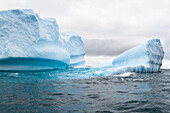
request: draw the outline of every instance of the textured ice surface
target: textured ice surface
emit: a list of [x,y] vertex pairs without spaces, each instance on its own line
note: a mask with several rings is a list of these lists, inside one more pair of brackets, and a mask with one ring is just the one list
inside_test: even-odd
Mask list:
[[71,32],[66,32],[68,33],[61,33],[60,35],[60,39],[62,44],[66,49],[66,50],[70,55],[70,66],[73,67],[77,67],[84,66],[85,62],[84,57],[86,50],[85,52],[85,47],[83,42],[80,36],[75,33]]
[[[34,59],[41,59],[41,63],[44,61],[43,65],[41,64],[43,69],[48,68],[46,69],[50,68],[45,66],[46,59],[47,60],[55,60],[54,64],[51,64],[50,70],[52,68],[59,68],[68,67],[70,63],[70,56],[69,54],[64,47],[60,44],[59,43],[59,32],[58,25],[55,20],[56,19],[41,19],[33,10],[27,9],[22,10],[16,9],[17,10],[12,10],[0,11],[0,64],[0,69],[4,70],[4,66],[9,68],[7,70],[14,67],[14,66],[15,60],[14,58],[19,58],[25,61],[25,58]],[[34,66],[38,68],[38,70],[42,68],[38,66],[33,63],[26,63],[26,65],[30,65],[28,67]],[[61,66],[55,63],[57,62],[61,62]],[[20,62],[19,64],[15,64],[16,65],[21,65]],[[8,58],[11,58],[8,62]],[[11,64],[11,60],[12,60],[13,64]],[[16,69],[20,70],[20,67]],[[37,69],[35,68],[31,68],[35,70]]]
[[157,72],[159,71],[162,64],[163,56],[164,58],[164,53],[163,48],[159,39],[154,39],[147,41],[147,42],[133,48],[129,50],[128,50],[121,54],[113,60],[112,65],[114,69],[113,70],[118,73],[129,72],[141,72],[139,73],[146,72]]
[[[85,47],[83,42],[80,36],[72,32],[64,33],[59,33],[58,25],[55,20],[51,18],[49,19],[43,19],[38,16],[33,10],[27,9],[19,10],[21,9],[12,10],[0,11],[0,70],[32,70],[51,69],[58,68],[77,67],[84,66],[85,61],[84,59],[85,51]],[[114,74],[126,72],[155,72],[159,71],[162,64],[162,60],[164,55],[164,51],[159,39],[154,39],[131,49],[123,53],[113,60],[112,65],[97,69],[96,73],[110,74]]]

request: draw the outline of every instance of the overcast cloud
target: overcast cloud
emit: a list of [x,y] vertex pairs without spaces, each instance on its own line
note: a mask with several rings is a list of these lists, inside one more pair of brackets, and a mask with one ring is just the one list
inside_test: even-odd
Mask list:
[[82,37],[85,42],[86,47],[87,51],[87,55],[117,55],[126,50],[136,45],[144,42],[150,39],[155,38],[160,38],[164,46],[165,54],[166,52],[165,58],[170,60],[170,50],[169,52],[170,44],[170,0],[0,0],[0,10],[16,8],[30,8],[37,12],[41,17],[51,17],[56,18],[61,32],[72,31],[76,32]]

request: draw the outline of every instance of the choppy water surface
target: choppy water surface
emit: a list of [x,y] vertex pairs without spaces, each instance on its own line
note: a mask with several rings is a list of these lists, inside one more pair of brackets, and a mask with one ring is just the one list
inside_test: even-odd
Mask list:
[[116,76],[112,75],[106,76],[102,74],[98,71],[93,71],[89,69],[69,69],[67,70],[38,71],[32,72],[0,72],[0,112],[8,112],[6,113],[15,112],[53,112],[57,113],[66,112],[94,112],[99,113],[105,112],[109,113],[114,112],[154,112],[165,112],[165,113],[170,111],[170,70],[163,70],[159,73],[139,74],[126,74],[130,76]]

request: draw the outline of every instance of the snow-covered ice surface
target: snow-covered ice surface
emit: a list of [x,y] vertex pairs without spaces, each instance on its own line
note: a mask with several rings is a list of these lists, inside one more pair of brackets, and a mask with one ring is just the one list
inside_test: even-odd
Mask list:
[[66,49],[66,50],[70,55],[70,66],[73,67],[81,67],[85,66],[85,63],[84,56],[86,52],[84,44],[80,36],[77,34],[73,32],[68,32],[66,33],[61,33],[60,35],[60,39],[62,44]]
[[136,72],[140,73],[151,72],[156,72],[160,71],[160,68],[162,64],[163,56],[164,58],[164,53],[163,48],[159,39],[154,39],[147,41],[147,42],[137,46],[129,50],[128,50],[121,54],[113,60],[112,65],[115,71],[116,69],[117,71],[117,73],[128,72]]
[[[33,11],[34,10],[28,9],[13,9],[15,10],[10,10],[0,11],[0,70],[34,70],[47,69],[62,68],[66,68],[75,63],[71,63],[73,62],[81,64],[79,63],[80,59],[83,63],[84,61],[84,56],[85,52],[84,45],[82,41],[80,36],[72,34],[70,35],[66,34],[64,38],[61,38],[65,41],[66,41],[68,37],[68,43],[61,43],[61,42],[58,25],[55,19],[51,18],[47,19],[43,19],[39,17],[40,16]],[[70,58],[73,59],[75,58],[75,60],[70,60]],[[24,61],[25,63],[21,62],[19,61]],[[51,62],[49,64],[46,62]],[[83,47],[79,46],[83,45]],[[79,61],[75,61],[78,60],[79,58]],[[61,36],[63,36],[62,33]]]

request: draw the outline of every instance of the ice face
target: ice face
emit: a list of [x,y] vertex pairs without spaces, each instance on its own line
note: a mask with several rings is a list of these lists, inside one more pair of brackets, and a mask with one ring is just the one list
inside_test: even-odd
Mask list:
[[[24,62],[26,57],[32,60],[29,62],[36,61],[33,59],[41,59],[40,61],[45,63],[47,59],[48,60],[55,60],[54,64],[51,64],[50,70],[52,68],[68,67],[70,63],[70,55],[66,50],[60,43],[59,45],[59,32],[58,25],[55,20],[56,19],[41,19],[33,10],[29,9],[24,10],[16,9],[17,10],[12,10],[0,11],[0,64],[0,70],[1,68],[10,67],[14,67],[11,63],[11,59],[14,63],[15,59],[16,58],[18,62],[17,58],[21,58]],[[28,67],[35,66],[37,66],[33,63],[25,63],[29,65]],[[62,65],[57,65],[56,62],[61,62]],[[42,65],[43,69],[46,69],[45,65],[40,63]],[[19,62],[18,64],[14,64],[17,65],[21,65]],[[47,66],[47,69],[49,69],[49,66]],[[44,59],[45,61],[42,60]]]
[[164,56],[164,53],[163,48],[159,39],[154,39],[147,41],[147,42],[133,48],[129,50],[128,50],[121,54],[113,60],[112,65],[114,69],[114,70],[118,70],[123,72],[141,72],[139,73],[146,72],[157,72],[159,71],[162,64],[162,60]]
[[70,67],[80,67],[84,66],[85,62],[84,57],[86,50],[85,52],[85,47],[83,42],[80,36],[77,34],[73,32],[69,32],[65,33],[61,33],[60,36],[60,40],[62,44],[66,49],[66,50],[70,55]]

